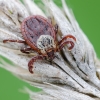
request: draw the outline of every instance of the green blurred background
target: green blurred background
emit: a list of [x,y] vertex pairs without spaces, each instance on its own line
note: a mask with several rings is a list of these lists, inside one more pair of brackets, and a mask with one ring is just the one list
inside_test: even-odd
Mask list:
[[[72,9],[79,24],[82,29],[89,39],[93,45],[96,51],[98,57],[100,57],[99,46],[100,41],[99,43],[100,38],[99,40],[100,28],[100,0],[66,0],[66,1],[70,8],[72,8]],[[35,91],[37,91],[37,89],[30,86],[26,83],[20,80],[15,77],[10,73],[5,70],[0,68],[0,100],[29,100],[29,98],[28,94],[25,94],[18,91],[21,89],[23,89],[24,86],[26,86]],[[61,4],[60,0],[55,0],[56,4],[60,6],[61,6]],[[38,2],[40,1],[38,0],[34,0]]]

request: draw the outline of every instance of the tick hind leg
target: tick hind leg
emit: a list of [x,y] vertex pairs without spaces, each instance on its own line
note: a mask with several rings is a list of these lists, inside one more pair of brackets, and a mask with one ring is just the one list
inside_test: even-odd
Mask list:
[[13,42],[22,43],[27,43],[23,40],[16,40],[10,39],[7,39],[3,40],[3,43],[9,42]]
[[75,37],[71,35],[66,35],[68,36],[63,37],[61,41],[58,42],[59,47],[58,50],[59,52],[66,44],[70,44],[70,47],[69,45],[68,50],[71,50],[74,46],[74,42],[70,40],[66,40],[69,38],[72,38],[75,42],[76,40],[76,38]]
[[[24,43],[24,44],[27,43],[23,40],[17,40],[9,39],[5,39],[4,41],[3,39],[3,43],[11,42]],[[22,48],[19,50],[23,53],[25,53],[29,54],[29,51],[32,50],[30,47],[28,48]]]
[[57,23],[54,27],[55,34],[59,33],[58,32],[58,27]]
[[33,65],[35,61],[44,59],[44,56],[43,55],[39,55],[34,57],[29,61],[28,66],[28,68],[30,73],[33,73],[32,68],[33,70]]
[[[58,25],[56,23],[53,28],[54,28],[55,34],[57,34],[58,30]],[[48,20],[50,24],[54,24],[52,22],[52,18],[50,17],[48,17]]]
[[50,17],[48,17],[48,20],[51,25],[52,23],[52,18]]

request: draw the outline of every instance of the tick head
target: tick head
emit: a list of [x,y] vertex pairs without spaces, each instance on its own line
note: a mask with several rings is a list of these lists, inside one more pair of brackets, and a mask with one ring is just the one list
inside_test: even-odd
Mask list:
[[49,49],[47,52],[46,50],[47,54],[49,60],[53,60],[54,58],[54,54],[55,50],[53,49]]

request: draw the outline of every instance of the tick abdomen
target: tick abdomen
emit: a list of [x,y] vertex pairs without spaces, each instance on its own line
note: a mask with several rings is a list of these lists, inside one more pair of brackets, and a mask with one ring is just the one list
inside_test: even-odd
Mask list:
[[[40,16],[32,16],[27,18],[23,21],[23,22],[21,26],[23,27],[21,28],[22,30],[23,37],[28,45],[29,45],[33,48],[35,49],[36,48],[47,48],[49,46],[49,43],[51,47],[52,46],[51,43],[53,38],[55,41],[55,34],[52,26],[49,22],[49,21]],[[39,38],[42,39],[43,40],[41,46],[40,43],[38,43],[37,42]],[[48,35],[45,37],[46,39],[46,41],[43,37],[41,38],[42,34],[44,37],[44,35]],[[48,37],[49,35],[49,38],[47,38],[46,37]],[[52,36],[52,39],[49,39],[51,38]],[[36,44],[40,44],[38,45]],[[46,46],[47,44],[48,46]],[[47,42],[44,42],[45,41]]]

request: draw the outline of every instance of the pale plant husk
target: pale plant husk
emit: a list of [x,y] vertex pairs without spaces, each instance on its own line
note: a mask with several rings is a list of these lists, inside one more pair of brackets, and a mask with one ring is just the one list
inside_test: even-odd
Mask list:
[[[27,88],[23,89],[28,93],[29,93],[30,97],[31,100],[100,100],[100,62],[96,55],[95,51],[92,45],[79,26],[73,15],[72,11],[68,8],[65,2],[65,0],[61,0],[62,2],[64,13],[62,11],[52,0],[42,0],[44,7],[46,13],[45,13],[39,8],[37,4],[36,4],[30,0],[23,0],[24,4],[24,6],[20,1],[16,0],[9,0],[9,2],[6,1],[8,0],[0,0],[0,63],[0,67],[5,69],[9,71],[15,75],[17,77],[27,82],[33,86],[35,86],[42,89],[42,91],[37,93],[36,93],[32,91]],[[33,50],[31,54],[24,54],[20,52],[20,49],[25,46],[24,44],[20,43],[9,43],[9,42],[5,44],[2,42],[4,39],[12,39],[23,40],[22,35],[20,29],[21,22],[27,17],[30,15],[40,15],[45,17],[46,19],[48,15],[51,17],[53,26],[56,22],[59,28],[59,31],[57,35],[58,40],[59,40],[64,36],[69,34],[73,35],[76,39],[76,43],[72,40],[75,44],[74,48],[70,51],[69,52],[67,44],[63,49],[61,54],[60,52],[56,53],[57,57],[53,60],[53,64],[49,64],[51,63],[47,61],[38,61],[34,63],[34,74],[29,73],[27,63],[28,65],[29,60],[35,55],[38,53],[34,51]],[[8,63],[3,60],[2,56],[12,61],[13,65]]]

